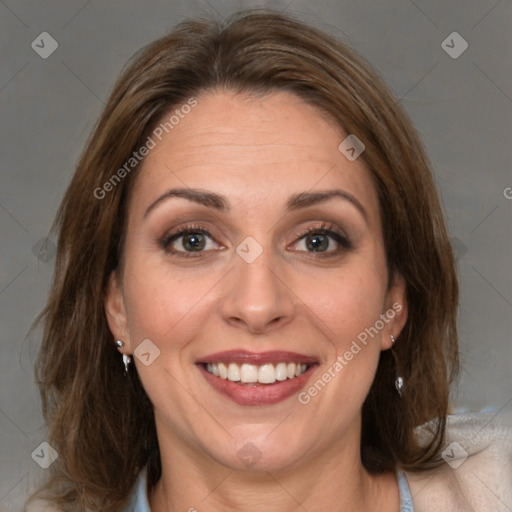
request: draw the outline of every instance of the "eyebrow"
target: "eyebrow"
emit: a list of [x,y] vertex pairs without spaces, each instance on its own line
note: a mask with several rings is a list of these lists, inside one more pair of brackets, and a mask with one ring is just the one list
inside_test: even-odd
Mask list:
[[154,202],[149,205],[144,214],[144,218],[160,204],[168,199],[175,197],[179,198],[183,198],[196,203],[221,211],[226,212],[230,210],[227,200],[218,194],[199,189],[185,188],[175,188],[168,190],[158,197]]
[[[229,202],[225,197],[215,193],[200,189],[186,188],[174,188],[166,191],[148,206],[143,216],[145,219],[158,205],[171,198],[182,198],[201,205],[223,212],[230,212]],[[328,190],[309,192],[304,192],[292,195],[287,201],[286,206],[286,211],[292,211],[313,206],[327,201],[336,198],[347,201],[357,208],[367,222],[368,216],[366,211],[362,205],[353,195],[346,191],[339,189],[330,189]]]
[[367,222],[368,220],[368,216],[366,211],[362,204],[353,195],[346,191],[339,189],[332,189],[328,190],[311,192],[304,192],[291,196],[287,202],[286,210],[290,211],[313,206],[331,199],[336,198],[347,201],[357,208]]

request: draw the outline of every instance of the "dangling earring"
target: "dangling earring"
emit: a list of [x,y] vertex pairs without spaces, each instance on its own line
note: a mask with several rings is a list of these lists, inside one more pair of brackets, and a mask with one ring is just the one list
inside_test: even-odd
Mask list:
[[[404,385],[404,381],[402,376],[398,375],[395,380],[395,387],[400,397],[404,396],[403,395]],[[398,367],[397,363],[397,359],[395,353],[392,351],[393,356],[395,360],[395,366]],[[392,346],[394,346],[396,340],[395,339],[393,335],[391,335]]]
[[[128,373],[129,366],[131,362],[131,357],[123,353],[122,358],[124,366],[124,375],[126,376]],[[120,348],[124,348],[124,344],[121,340],[117,340],[116,342],[116,346]]]

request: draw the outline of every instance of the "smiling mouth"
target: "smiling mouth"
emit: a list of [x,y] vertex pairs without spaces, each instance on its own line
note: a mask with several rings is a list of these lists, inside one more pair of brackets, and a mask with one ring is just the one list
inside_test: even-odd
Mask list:
[[207,372],[221,379],[226,380],[242,385],[256,386],[261,385],[266,385],[295,379],[307,372],[312,365],[308,364],[291,362],[267,363],[260,365],[246,363],[240,364],[233,362],[221,362],[217,363],[203,363],[203,366]]

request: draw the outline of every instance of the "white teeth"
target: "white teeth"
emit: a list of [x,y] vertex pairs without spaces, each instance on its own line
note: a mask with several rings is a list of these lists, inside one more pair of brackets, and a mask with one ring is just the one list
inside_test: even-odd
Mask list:
[[217,364],[219,365],[212,364],[212,366],[218,366],[219,374],[219,376],[223,379],[227,379],[228,377],[228,371],[226,365],[222,363]]
[[271,364],[265,364],[260,367],[258,371],[258,382],[263,383],[273,383],[276,381],[275,372],[274,366]]
[[288,376],[287,373],[287,364],[285,363],[278,363],[275,369],[275,374],[276,380],[281,381],[282,381],[286,380]]
[[240,369],[238,365],[234,363],[230,363],[228,369],[227,379],[236,382],[241,380]]
[[303,364],[297,364],[296,366],[295,373],[296,378],[306,371],[307,365]]
[[[241,383],[253,383],[258,382],[258,368],[256,365],[246,364],[242,364],[240,372],[241,376]],[[230,364],[235,364],[234,362]]]
[[300,376],[308,369],[308,365],[304,364],[288,363],[282,362],[275,365],[269,363],[259,366],[245,363],[241,365],[234,363],[210,363],[206,364],[206,371],[225,380],[229,380],[233,382],[248,383],[272,384],[278,381],[283,381],[287,379],[292,379]]

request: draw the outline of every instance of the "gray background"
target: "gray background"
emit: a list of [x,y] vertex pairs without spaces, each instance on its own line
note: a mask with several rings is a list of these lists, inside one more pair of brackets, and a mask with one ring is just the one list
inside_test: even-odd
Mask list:
[[[185,16],[203,14],[220,18],[240,8],[268,6],[298,14],[305,20],[342,38],[366,57],[383,76],[419,129],[432,161],[459,264],[461,287],[460,334],[463,369],[455,405],[475,410],[490,406],[502,411],[512,408],[512,287],[511,242],[512,198],[511,151],[512,77],[512,0],[437,1],[433,0],[333,0],[270,2],[204,0],[200,1],[40,1],[0,0],[0,64],[1,153],[0,211],[1,253],[0,286],[1,341],[0,398],[0,511],[20,510],[22,499],[43,472],[30,456],[45,437],[32,367],[39,342],[39,333],[26,337],[29,326],[45,303],[53,266],[52,241],[46,241],[46,251],[39,252],[84,143],[107,98],[114,81],[128,58],[144,45],[167,32]],[[45,30],[58,42],[58,48],[48,59],[42,59],[30,45]],[[454,60],[440,45],[455,30],[470,44],[467,50]]]

